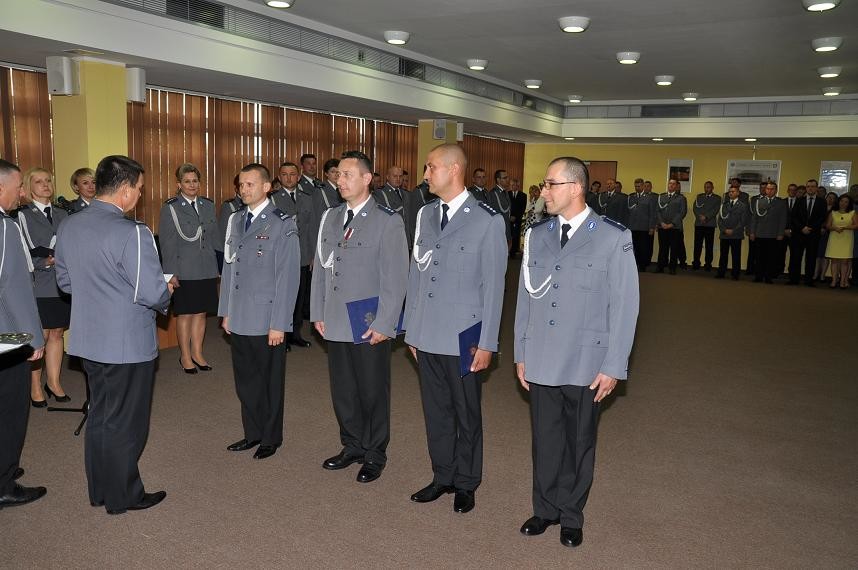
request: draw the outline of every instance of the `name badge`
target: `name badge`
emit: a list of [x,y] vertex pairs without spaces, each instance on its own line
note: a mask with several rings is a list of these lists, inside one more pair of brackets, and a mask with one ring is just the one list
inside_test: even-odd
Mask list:
[[257,234],[256,239],[263,240],[268,240],[269,238],[269,236],[265,235],[258,235]]

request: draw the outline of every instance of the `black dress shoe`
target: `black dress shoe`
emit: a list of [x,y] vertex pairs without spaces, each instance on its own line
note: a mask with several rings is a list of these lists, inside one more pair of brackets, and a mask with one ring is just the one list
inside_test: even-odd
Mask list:
[[249,441],[246,439],[242,439],[228,446],[226,450],[233,451],[244,451],[253,448],[261,442],[258,440]]
[[204,365],[197,363],[193,358],[192,360],[193,364],[201,371],[211,371],[212,367],[209,365]]
[[154,493],[145,493],[141,501],[136,504],[123,509],[107,509],[107,513],[113,515],[123,514],[128,510],[144,510],[152,507],[163,501],[166,496],[166,491],[159,491]]
[[181,357],[179,360],[181,366],[183,370],[186,374],[197,374],[198,372],[197,368],[195,366],[191,368],[184,368],[184,367],[181,362]]
[[582,529],[578,528],[565,527],[561,527],[560,540],[561,544],[568,547],[577,547],[583,542],[583,534]]
[[677,270],[675,269],[677,268],[669,268],[669,270],[668,270],[670,275],[676,275]]
[[311,346],[311,342],[307,341],[300,337],[290,337],[288,341],[289,344],[292,345],[304,348],[307,348]]
[[532,536],[539,535],[545,532],[548,527],[554,525],[559,524],[559,519],[550,520],[544,519],[537,516],[533,516],[524,523],[520,529],[520,532],[525,535]]
[[17,480],[21,478],[24,474],[24,469],[19,467],[18,466],[13,473],[13,477],[12,478],[13,480]]
[[374,481],[379,478],[385,466],[381,464],[370,462],[365,462],[361,468],[356,478],[356,481],[362,483],[368,483]]
[[8,507],[23,505],[37,500],[46,494],[46,487],[25,487],[19,484],[15,483],[11,491],[0,496],[0,509]]
[[716,279],[724,279],[725,275],[725,274],[720,273],[716,273],[715,278]]
[[454,486],[440,485],[433,482],[427,486],[413,494],[411,498],[412,501],[420,503],[426,503],[434,501],[445,494],[453,493],[455,490]]
[[61,396],[56,395],[50,388],[46,383],[44,386],[44,390],[46,393],[46,402],[49,397],[53,397],[56,402],[68,402],[72,399],[67,395],[65,394]]
[[264,459],[273,456],[276,452],[277,448],[276,446],[263,444],[259,446],[253,457],[255,459]]
[[322,467],[328,470],[338,470],[349,466],[354,463],[363,463],[364,457],[359,455],[347,455],[344,449],[338,455],[329,458],[324,461]]
[[466,513],[474,509],[475,503],[475,496],[474,491],[462,490],[456,489],[453,510],[459,513]]
[[31,403],[32,407],[36,408],[40,408],[47,407],[47,400],[43,400],[39,401],[31,399]]

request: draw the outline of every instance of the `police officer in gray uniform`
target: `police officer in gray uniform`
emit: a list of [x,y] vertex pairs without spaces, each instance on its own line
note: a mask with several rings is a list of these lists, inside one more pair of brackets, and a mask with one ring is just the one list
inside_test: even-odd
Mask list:
[[481,202],[487,202],[488,198],[488,191],[486,188],[486,171],[482,168],[476,168],[473,172],[472,176],[473,180],[473,185],[468,188],[468,190],[474,197],[476,199]]
[[429,188],[429,184],[424,180],[417,186],[413,190],[404,192],[404,197],[403,214],[408,245],[409,252],[413,245],[415,231],[418,212],[424,206],[437,199],[435,195],[430,193]]
[[77,213],[89,206],[95,196],[95,187],[94,172],[89,168],[79,168],[71,175],[70,182],[71,189],[79,196],[74,201],[66,202],[65,206],[68,213]]
[[731,272],[733,280],[738,280],[741,269],[741,247],[749,220],[748,204],[740,199],[740,188],[738,184],[729,186],[728,193],[718,212],[717,221],[720,234],[720,249],[719,268],[715,277],[720,279],[725,277],[728,261],[728,257],[731,258]]
[[653,194],[644,192],[644,181],[638,177],[634,182],[635,192],[627,196],[626,201],[627,212],[626,217],[628,222],[627,226],[632,234],[633,247],[638,268],[641,272],[645,271],[650,262],[652,255],[652,238],[657,224],[656,217],[656,198]]
[[404,191],[400,188],[402,177],[402,169],[398,166],[393,166],[388,169],[386,177],[386,182],[383,187],[373,192],[373,196],[376,202],[396,211],[402,214],[404,202]]
[[223,317],[222,327],[230,335],[236,391],[240,401],[244,438],[228,446],[229,451],[244,451],[259,445],[253,458],[264,459],[275,454],[283,439],[283,419],[286,354],[285,334],[292,330],[292,316],[298,292],[300,251],[297,226],[293,217],[278,209],[268,197],[271,184],[268,169],[261,164],[248,164],[239,173],[241,196],[247,207],[231,215],[225,243],[224,260],[218,315]]
[[174,282],[165,282],[152,233],[145,224],[127,218],[123,215],[135,207],[144,186],[144,170],[140,164],[124,156],[108,156],[101,160],[96,170],[96,199],[83,211],[68,218],[58,229],[56,251],[57,280],[60,288],[74,296],[68,353],[81,357],[91,393],[85,444],[85,460],[90,502],[94,506],[104,506],[110,515],[149,508],[164,499],[166,492],[145,493],[137,463],[147,439],[158,346],[155,321],[156,311],[166,313]]
[[486,194],[487,198],[486,203],[503,216],[506,226],[506,239],[508,243],[508,250],[511,246],[511,222],[510,218],[511,204],[507,191],[509,184],[509,177],[507,171],[503,170],[497,170],[494,175],[495,185]]
[[639,290],[631,233],[618,222],[597,216],[585,203],[588,169],[578,158],[562,157],[549,163],[543,192],[550,217],[527,230],[515,316],[514,358],[520,383],[530,394],[533,435],[533,515],[520,529],[526,535],[542,534],[549,525],[561,523],[560,543],[574,548],[583,540],[583,510],[592,483],[599,404],[614,388],[618,380],[627,378],[629,357],[633,343],[639,306]]
[[[403,219],[395,210],[376,202],[368,190],[372,180],[372,164],[366,155],[356,150],[343,153],[340,163],[339,188],[345,203],[324,213],[319,233],[311,297],[311,319],[320,335],[327,340],[331,393],[343,448],[339,454],[324,461],[323,467],[330,470],[342,469],[356,462],[364,462],[357,476],[357,482],[367,483],[377,479],[386,465],[386,450],[390,434],[390,377],[391,339],[395,339],[407,286],[409,265]],[[377,310],[365,313],[359,329],[367,343],[355,344],[348,303],[377,297]]]
[[788,214],[787,202],[777,197],[777,184],[773,182],[767,182],[764,191],[765,195],[756,200],[751,212],[750,237],[756,244],[756,263],[755,282],[773,283],[773,279],[779,275],[782,265],[780,258],[781,246],[787,222]]
[[[478,373],[489,365],[492,353],[498,350],[498,336],[504,289],[504,278],[508,256],[503,218],[489,206],[478,201],[465,190],[464,181],[467,160],[460,146],[445,144],[434,148],[427,157],[428,179],[432,191],[440,200],[421,209],[418,215],[407,296],[405,318],[406,342],[417,360],[429,450],[434,477],[433,482],[410,497],[414,502],[429,502],[455,490],[454,511],[464,513],[474,508],[474,494],[482,478],[482,423],[480,402],[481,386]],[[463,378],[460,374],[459,334],[481,322],[481,329],[470,370]]]
[[628,196],[622,192],[622,184],[618,181],[610,180],[611,184],[607,190],[601,193],[596,196],[596,201],[598,208],[597,214],[605,216],[614,220],[622,224],[626,224],[628,219]]
[[223,248],[229,217],[235,212],[244,207],[244,205],[239,194],[238,185],[238,177],[237,173],[233,180],[235,196],[229,200],[225,200],[221,206],[218,218],[219,240],[220,250],[216,250],[216,254],[218,258],[218,267],[219,273],[222,272],[223,258]]
[[717,216],[721,206],[721,197],[714,194],[714,184],[707,180],[704,184],[704,192],[697,195],[693,205],[693,213],[695,218],[694,237],[694,256],[692,264],[693,270],[697,270],[701,267],[700,258],[705,244],[704,271],[711,271],[714,254],[714,232],[716,225]]
[[662,273],[665,267],[669,267],[670,274],[675,274],[683,236],[683,221],[687,213],[687,199],[681,194],[679,182],[675,179],[670,179],[668,183],[668,192],[656,197],[656,207],[659,248],[657,272]]
[[[0,354],[0,508],[22,505],[36,500],[45,495],[45,487],[25,487],[16,482],[24,473],[19,464],[25,438],[29,408],[31,362],[40,359],[44,352],[44,338],[34,295],[31,257],[19,228],[9,214],[18,206],[23,182],[19,167],[0,158],[0,333],[24,333],[32,336],[27,346]],[[23,344],[27,338],[17,340],[16,344]]]

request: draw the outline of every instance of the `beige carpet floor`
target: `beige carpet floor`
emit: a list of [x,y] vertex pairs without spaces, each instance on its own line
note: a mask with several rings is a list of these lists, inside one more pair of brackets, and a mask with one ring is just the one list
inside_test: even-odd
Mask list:
[[[155,509],[113,517],[88,504],[83,463],[83,438],[71,435],[79,416],[32,410],[22,464],[27,472],[22,482],[48,486],[48,496],[32,505],[0,511],[0,567],[9,568],[261,568],[858,568],[858,292],[714,280],[708,273],[641,276],[642,307],[630,379],[604,409],[600,425],[596,477],[587,507],[584,544],[575,550],[560,546],[557,526],[539,537],[521,537],[517,528],[530,514],[531,482],[529,408],[513,374],[511,342],[517,267],[510,265],[501,354],[484,387],[485,465],[475,511],[465,515],[452,513],[452,495],[423,506],[409,502],[409,495],[431,480],[416,373],[403,345],[393,353],[392,435],[388,466],[380,480],[367,486],[354,482],[357,466],[336,473],[322,470],[321,461],[339,450],[338,433],[330,402],[325,353],[319,343],[291,352],[287,363],[285,444],[273,458],[259,462],[246,453],[228,453],[224,446],[241,437],[239,409],[233,386],[228,346],[211,319],[206,346],[214,371],[189,377],[178,369],[176,349],[164,351],[157,379],[149,442],[140,464],[147,490],[167,489],[168,499]],[[64,387],[79,405],[85,392],[80,372],[65,371]]]

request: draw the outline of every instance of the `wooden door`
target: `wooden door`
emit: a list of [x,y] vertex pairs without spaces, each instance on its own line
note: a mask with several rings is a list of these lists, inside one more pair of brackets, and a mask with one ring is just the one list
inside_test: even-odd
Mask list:
[[605,186],[605,180],[609,178],[616,179],[617,171],[617,161],[585,161],[588,167],[590,181],[591,185],[595,181],[601,182],[603,189]]

